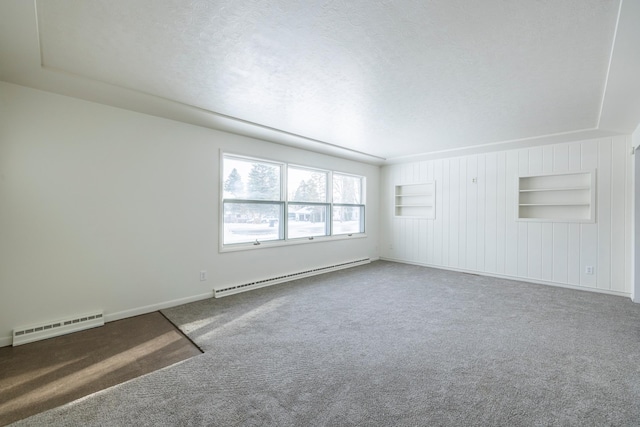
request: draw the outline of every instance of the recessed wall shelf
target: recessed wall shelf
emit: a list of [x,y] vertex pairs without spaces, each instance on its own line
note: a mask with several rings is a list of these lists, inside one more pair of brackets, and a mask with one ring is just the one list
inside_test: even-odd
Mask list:
[[404,217],[410,217],[428,219],[435,219],[435,182],[427,182],[414,184],[396,185],[394,192],[394,204],[395,216]]
[[517,219],[523,221],[546,221],[595,223],[595,170],[586,172],[524,176],[518,178],[518,206]]

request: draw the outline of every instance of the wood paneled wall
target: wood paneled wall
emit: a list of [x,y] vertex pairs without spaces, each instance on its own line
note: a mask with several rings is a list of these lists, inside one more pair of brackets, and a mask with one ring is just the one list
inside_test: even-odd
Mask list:
[[[629,136],[541,146],[531,148],[384,166],[382,173],[382,258],[406,262],[575,287],[584,287],[628,296],[631,291],[631,169]],[[596,170],[596,223],[517,221],[517,177],[532,174],[574,172]],[[394,185],[424,182],[436,180],[436,219],[403,218],[394,216]],[[593,266],[594,274],[586,274],[586,266]]]

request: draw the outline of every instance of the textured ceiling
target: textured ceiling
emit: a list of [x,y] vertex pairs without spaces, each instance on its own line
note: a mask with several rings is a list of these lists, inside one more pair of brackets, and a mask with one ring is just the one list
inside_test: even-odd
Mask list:
[[80,0],[36,1],[42,66],[152,95],[288,133],[388,159],[490,143],[593,129],[598,127],[620,5],[618,0],[511,1],[501,0],[308,1],[278,0],[233,1],[131,0],[90,1]]

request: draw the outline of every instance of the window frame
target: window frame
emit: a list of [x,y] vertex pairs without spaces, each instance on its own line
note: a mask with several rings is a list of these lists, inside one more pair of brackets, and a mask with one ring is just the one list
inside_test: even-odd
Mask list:
[[[331,178],[331,198],[332,202],[331,207],[331,231],[333,236],[338,236],[345,235],[350,236],[354,233],[347,232],[338,234],[334,233],[333,219],[334,215],[334,207],[359,207],[361,212],[360,217],[360,229],[365,231],[359,232],[364,234],[366,230],[365,226],[366,214],[366,204],[364,199],[366,191],[366,180],[362,176],[334,171]],[[333,176],[335,174],[349,177],[360,178],[360,203],[333,203],[333,183],[334,185]]]
[[[289,241],[301,239],[314,240],[317,238],[332,237],[332,231],[330,223],[330,216],[332,208],[331,203],[330,184],[332,181],[332,171],[328,170],[300,165],[291,163],[285,165],[286,172],[285,175],[287,180],[285,184],[286,188],[285,215],[285,240]],[[325,174],[325,198],[324,202],[321,202],[289,200],[289,168],[308,171],[316,171]],[[325,226],[325,234],[320,235],[293,237],[289,237],[289,224],[288,211],[290,205],[297,206],[320,206],[325,207],[326,211]]]
[[[219,162],[219,222],[219,252],[229,252],[301,244],[359,238],[366,238],[366,176],[298,164],[230,152],[220,150]],[[224,243],[225,221],[224,209],[227,203],[264,204],[279,204],[282,218],[279,233],[279,239],[271,240],[235,243]],[[226,157],[249,162],[272,164],[280,166],[280,200],[276,201],[241,198],[224,198],[224,185],[226,178],[224,174],[224,165]],[[289,201],[288,174],[290,166],[292,168],[326,173],[326,202]],[[289,222],[288,213],[290,205],[316,205],[325,207],[327,214],[325,226],[325,235],[289,237]],[[345,176],[351,176],[360,179],[360,204],[333,203],[333,173]],[[356,206],[361,208],[360,227],[360,232],[334,234],[333,219],[334,207],[341,206]]]

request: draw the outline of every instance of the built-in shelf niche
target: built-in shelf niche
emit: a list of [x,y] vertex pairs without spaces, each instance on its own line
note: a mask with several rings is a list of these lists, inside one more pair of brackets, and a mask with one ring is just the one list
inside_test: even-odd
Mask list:
[[524,176],[518,178],[518,219],[524,221],[547,221],[595,223],[595,171],[586,172]]
[[410,217],[428,219],[435,219],[435,182],[427,182],[423,183],[398,185],[395,186],[394,201],[395,216],[404,217]]

